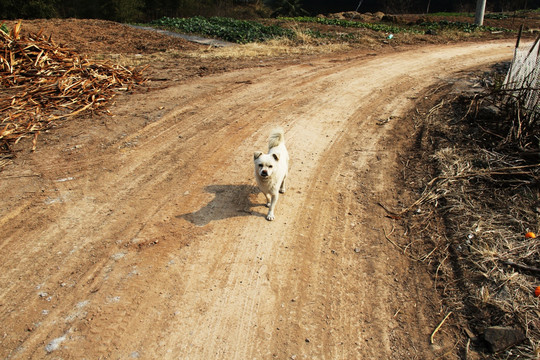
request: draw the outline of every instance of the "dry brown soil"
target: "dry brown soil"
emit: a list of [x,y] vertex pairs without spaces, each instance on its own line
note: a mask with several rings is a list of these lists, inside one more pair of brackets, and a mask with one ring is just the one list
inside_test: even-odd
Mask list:
[[[460,71],[486,66],[512,57],[513,40],[434,46],[386,52],[361,51],[282,61],[256,61],[231,65],[201,76],[178,76],[194,64],[152,65],[148,90],[118,96],[110,109],[114,116],[100,115],[80,117],[40,136],[34,153],[24,141],[18,145],[16,157],[0,174],[0,290],[0,357],[11,359],[133,359],[409,359],[456,358],[454,347],[459,335],[450,319],[435,336],[435,344],[429,345],[430,335],[446,313],[424,264],[410,260],[388,240],[400,238],[405,230],[394,224],[377,202],[394,206],[411,200],[399,198],[401,164],[397,157],[413,143],[413,122],[405,115],[430,93],[426,89]],[[275,222],[265,220],[264,198],[254,186],[252,156],[255,150],[265,150],[267,137],[274,126],[283,126],[291,158],[288,192],[279,199]],[[178,46],[194,47],[181,41]]]

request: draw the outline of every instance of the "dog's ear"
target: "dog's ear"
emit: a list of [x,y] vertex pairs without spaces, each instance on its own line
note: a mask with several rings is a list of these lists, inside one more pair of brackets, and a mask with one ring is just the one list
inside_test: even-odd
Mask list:
[[254,158],[255,160],[259,158],[263,153],[259,151],[256,151],[254,154]]
[[276,161],[279,161],[279,157],[278,154],[274,153],[272,155]]

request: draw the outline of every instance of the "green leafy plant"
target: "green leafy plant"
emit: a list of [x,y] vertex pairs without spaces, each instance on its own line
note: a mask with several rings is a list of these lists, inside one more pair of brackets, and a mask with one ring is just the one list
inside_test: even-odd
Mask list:
[[411,33],[422,34],[428,31],[449,29],[453,29],[468,33],[471,33],[475,31],[503,31],[507,32],[512,30],[501,28],[486,26],[478,26],[472,23],[458,22],[443,20],[435,22],[428,21],[414,26],[398,26],[381,23],[366,23],[357,21],[312,17],[295,17],[293,18],[283,17],[282,20],[291,21],[313,23],[351,28],[363,28],[375,31],[392,33],[396,34],[404,32],[407,33]]
[[288,21],[304,22],[309,23],[314,23],[326,25],[339,26],[349,28],[362,28],[385,32],[398,33],[402,32],[406,29],[400,27],[391,25],[383,24],[377,24],[354,21],[335,19],[324,18],[314,17],[280,17],[280,19]]
[[279,37],[283,37],[294,38],[294,32],[276,25],[267,26],[254,21],[240,20],[236,20],[231,18],[217,17],[206,18],[198,16],[190,18],[171,18],[165,17],[151,23],[152,25],[170,28],[183,32],[219,38],[227,41],[239,43],[260,42]]
[[456,22],[444,20],[434,22],[424,22],[418,25],[421,28],[425,29],[425,31],[430,30],[436,30],[453,29],[468,33],[471,33],[477,31],[497,31],[510,32],[511,30],[503,28],[494,27],[488,26],[479,26],[475,24],[471,23],[463,22]]

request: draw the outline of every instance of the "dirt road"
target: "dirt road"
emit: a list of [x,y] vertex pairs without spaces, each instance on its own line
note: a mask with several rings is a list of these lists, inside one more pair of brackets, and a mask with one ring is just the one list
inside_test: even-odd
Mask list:
[[[429,359],[451,352],[456,340],[451,321],[439,332],[435,345],[429,345],[429,336],[445,314],[422,263],[412,261],[387,240],[404,234],[376,203],[380,201],[399,207],[400,167],[396,156],[412,143],[412,122],[404,116],[432,84],[463,70],[511,59],[513,44],[501,42],[430,47],[392,54],[356,54],[325,56],[304,64],[261,66],[188,81],[169,88],[117,98],[112,117],[83,119],[41,136],[38,152],[22,154],[0,174],[2,201],[0,208],[0,357],[18,359],[61,358],[166,359]],[[266,137],[276,124],[284,128],[291,161],[288,192],[279,199],[275,222],[266,221],[263,196],[254,187],[252,155],[255,150],[266,150]]]

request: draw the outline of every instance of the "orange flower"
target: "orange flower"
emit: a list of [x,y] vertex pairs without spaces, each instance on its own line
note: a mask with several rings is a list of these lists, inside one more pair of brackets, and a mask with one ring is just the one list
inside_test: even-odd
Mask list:
[[535,233],[531,232],[527,232],[525,235],[526,238],[536,238],[536,237]]

